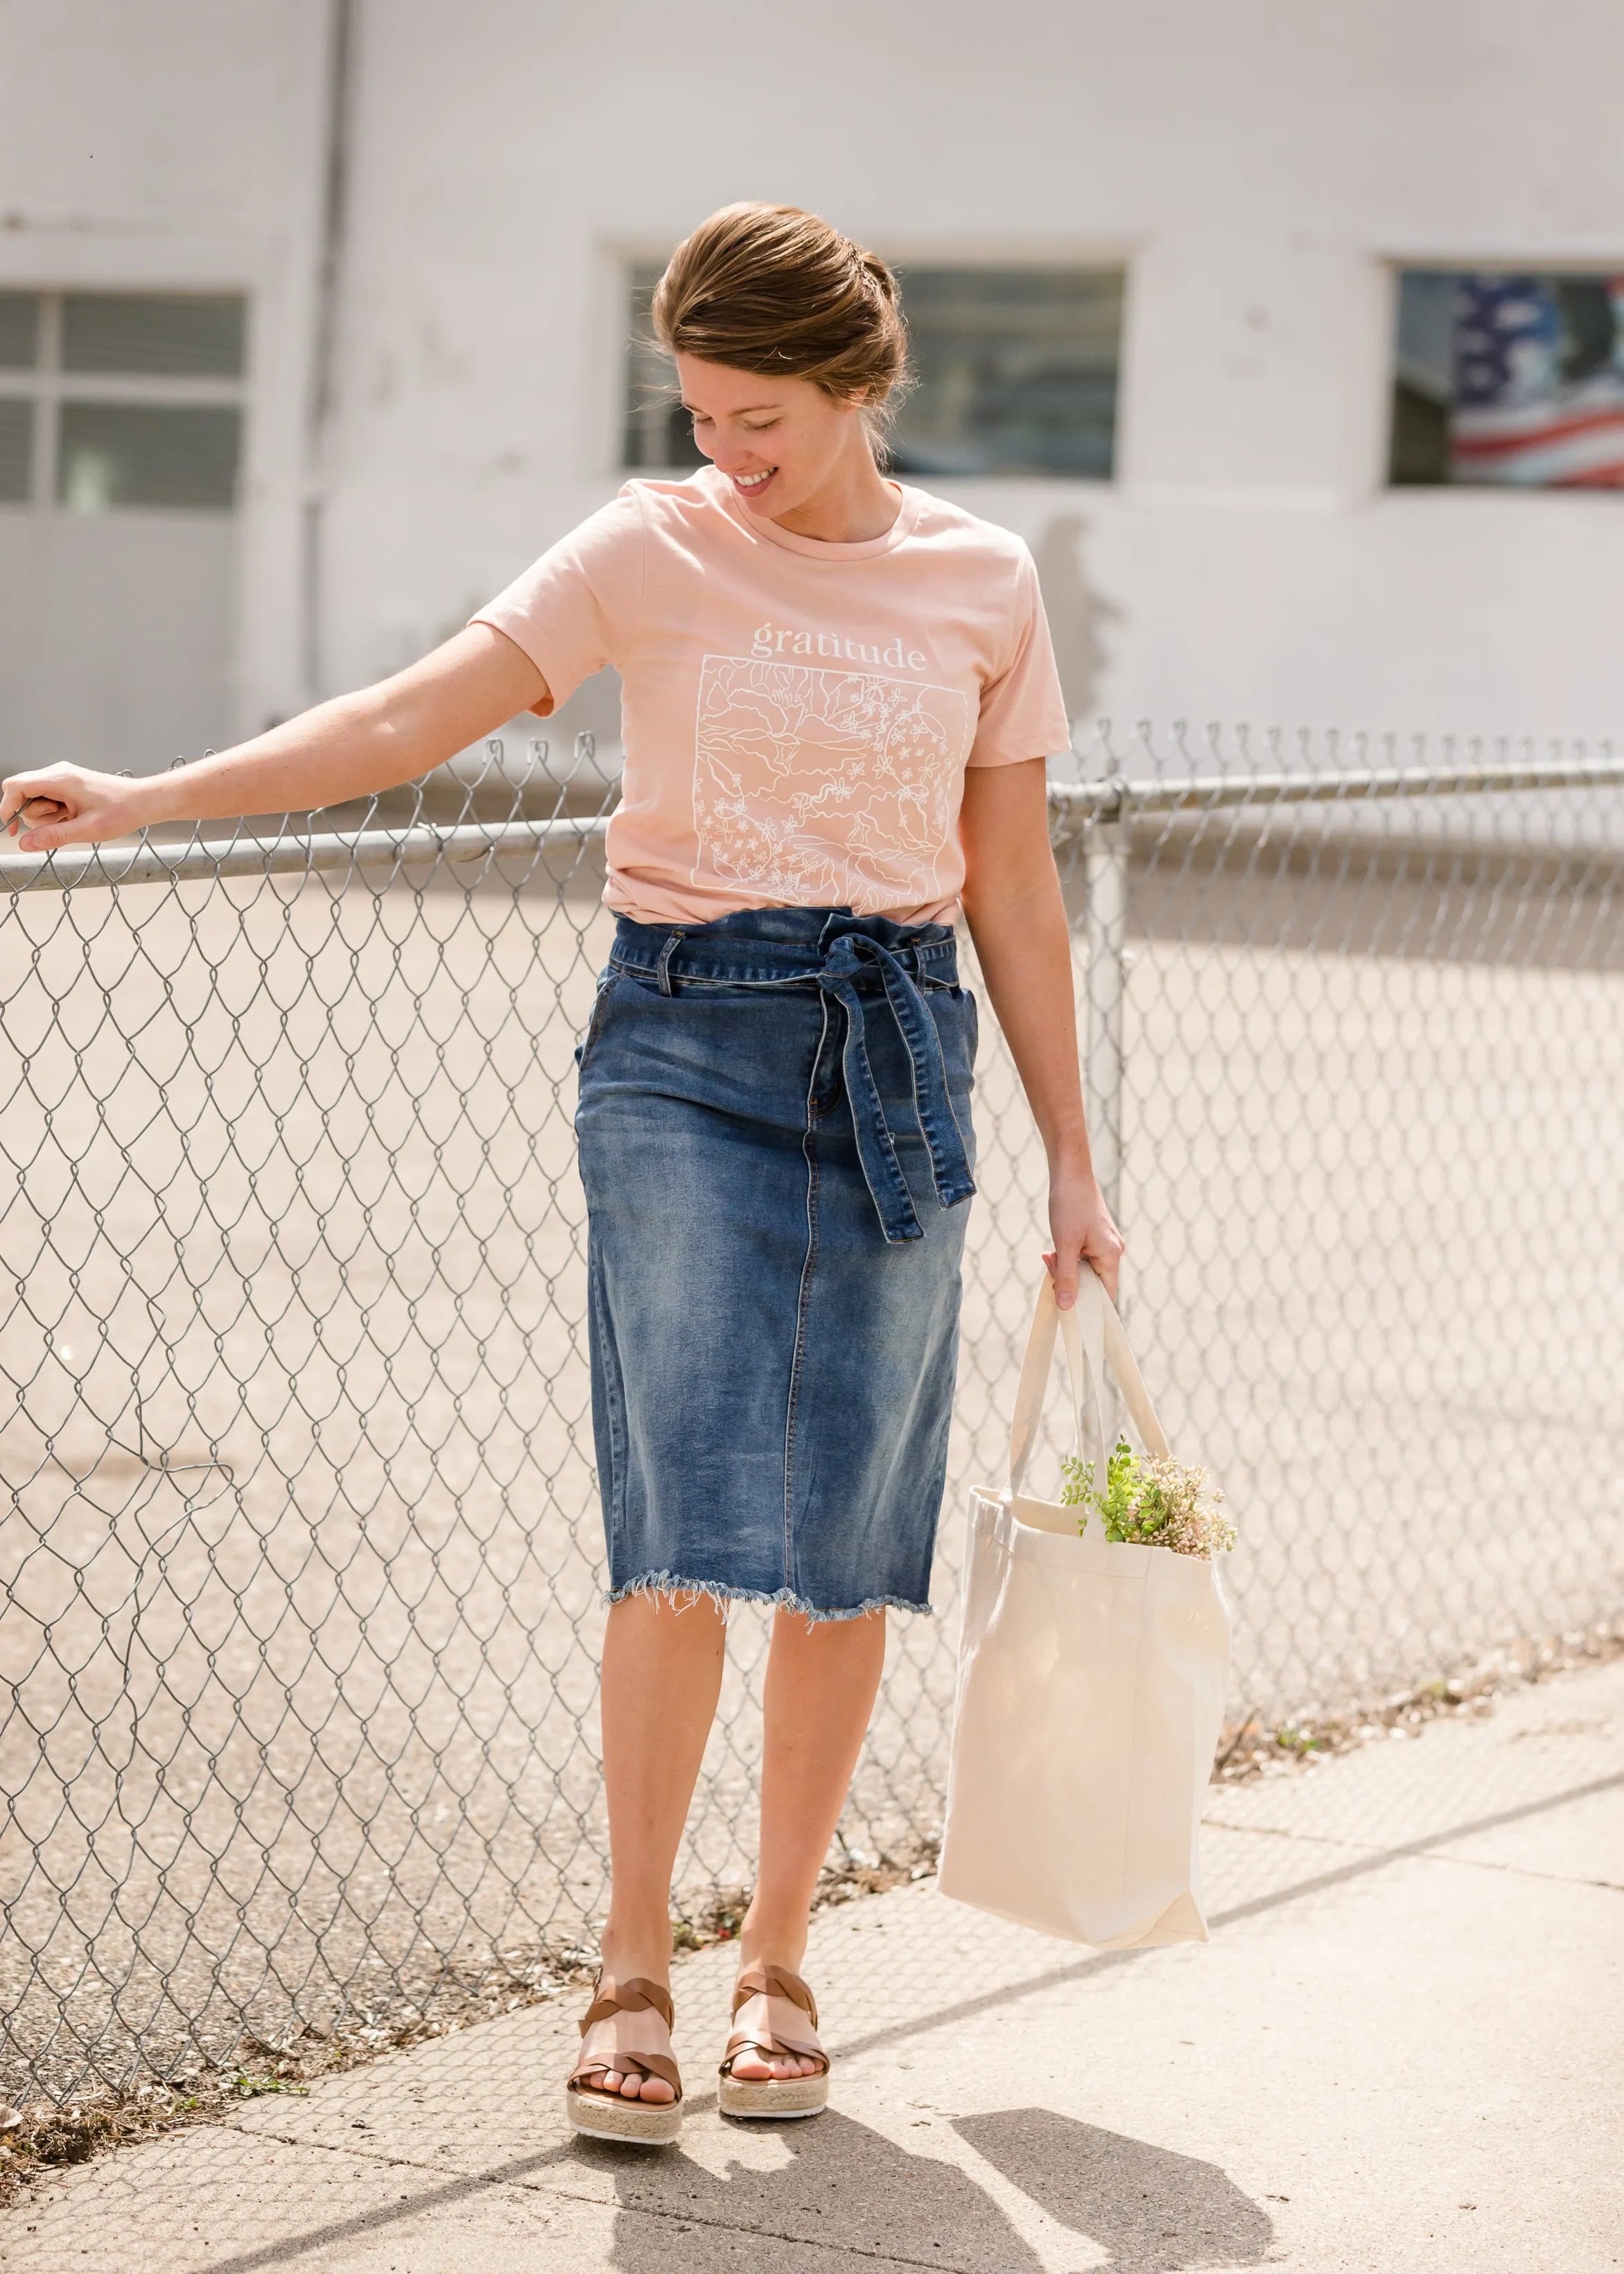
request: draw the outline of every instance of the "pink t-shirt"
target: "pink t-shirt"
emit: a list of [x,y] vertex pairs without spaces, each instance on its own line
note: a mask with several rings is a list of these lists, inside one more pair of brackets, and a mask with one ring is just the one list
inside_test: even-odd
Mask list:
[[872,541],[837,544],[801,537],[752,516],[709,467],[686,481],[632,481],[473,618],[501,629],[538,664],[555,704],[606,664],[623,675],[623,796],[607,832],[607,904],[644,922],[703,922],[740,908],[778,905],[840,907],[911,922],[952,919],[965,871],[958,826],[965,768],[1046,757],[1068,747],[1069,728],[1032,557],[1019,538],[912,486],[891,530]]

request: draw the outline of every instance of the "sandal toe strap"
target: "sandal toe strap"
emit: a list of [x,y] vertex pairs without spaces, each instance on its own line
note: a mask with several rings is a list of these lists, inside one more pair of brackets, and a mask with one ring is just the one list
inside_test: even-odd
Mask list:
[[816,2003],[808,1985],[786,1969],[771,1965],[749,1969],[741,1976],[734,1993],[733,2018],[737,2025],[729,2037],[720,2067],[724,2075],[732,2074],[733,2059],[748,2051],[763,2059],[797,2058],[816,2059],[825,2072],[831,2064],[817,2036]]
[[570,2090],[595,2089],[594,2080],[611,2072],[624,2075],[650,2076],[667,2082],[678,2100],[682,2097],[679,2067],[672,2052],[670,2031],[673,2010],[670,1996],[658,1985],[639,1977],[619,1986],[612,1995],[596,1998],[581,2023],[582,2053],[568,2082]]

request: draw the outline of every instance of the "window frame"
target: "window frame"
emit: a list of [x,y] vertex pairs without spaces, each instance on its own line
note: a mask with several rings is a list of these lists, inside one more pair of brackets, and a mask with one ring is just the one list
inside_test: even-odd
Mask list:
[[[244,286],[202,287],[79,281],[52,285],[4,279],[4,290],[36,297],[40,306],[34,365],[0,368],[0,397],[31,401],[34,406],[30,491],[26,500],[0,501],[0,513],[34,513],[81,519],[92,517],[57,494],[62,404],[68,401],[180,408],[197,405],[237,409],[240,422],[236,494],[230,506],[222,508],[171,505],[110,506],[102,510],[109,515],[207,514],[233,518],[242,513],[244,480],[248,463],[256,305],[254,293]],[[243,368],[236,377],[71,371],[63,363],[64,305],[69,298],[104,295],[123,298],[237,298],[244,304]]]

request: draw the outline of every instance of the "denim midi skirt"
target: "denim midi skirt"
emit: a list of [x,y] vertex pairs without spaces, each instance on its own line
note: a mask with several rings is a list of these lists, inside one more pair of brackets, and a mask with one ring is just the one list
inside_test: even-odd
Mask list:
[[959,986],[953,930],[823,908],[753,909],[680,930],[621,919],[582,1049],[576,1132],[589,1212],[590,1338],[594,1425],[610,1570],[609,1600],[648,1590],[775,1602],[829,1620],[887,1606],[926,1611],[955,1379],[962,1251],[974,1157],[970,1105],[977,1028],[974,998]]

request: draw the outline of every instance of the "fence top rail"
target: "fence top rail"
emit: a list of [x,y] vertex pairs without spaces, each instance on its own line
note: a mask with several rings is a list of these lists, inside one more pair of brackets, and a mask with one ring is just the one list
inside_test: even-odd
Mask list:
[[[0,892],[93,888],[157,882],[387,870],[440,862],[460,866],[600,840],[611,817],[601,813],[583,817],[516,817],[502,822],[321,832],[298,832],[160,844],[142,838],[44,854],[0,853]],[[1585,787],[1624,787],[1624,757],[1505,764],[1143,777],[1118,774],[1089,782],[1052,782],[1048,792],[1051,824],[1057,835],[1143,814],[1312,802],[1365,802]]]
[[515,818],[497,824],[416,825],[403,828],[317,833],[289,832],[267,838],[244,833],[222,841],[194,839],[177,844],[154,844],[147,838],[38,854],[0,854],[0,891],[14,893],[35,889],[63,890],[157,882],[417,867],[442,861],[460,867],[515,855],[533,855],[556,845],[579,845],[603,838],[609,816],[602,814],[575,817]]
[[1624,757],[1603,759],[1551,760],[1513,766],[1500,764],[1379,769],[1310,770],[1291,772],[1133,777],[1118,773],[1103,779],[1079,783],[1050,783],[1050,814],[1064,829],[1124,819],[1134,814],[1283,803],[1384,801],[1624,786]]

